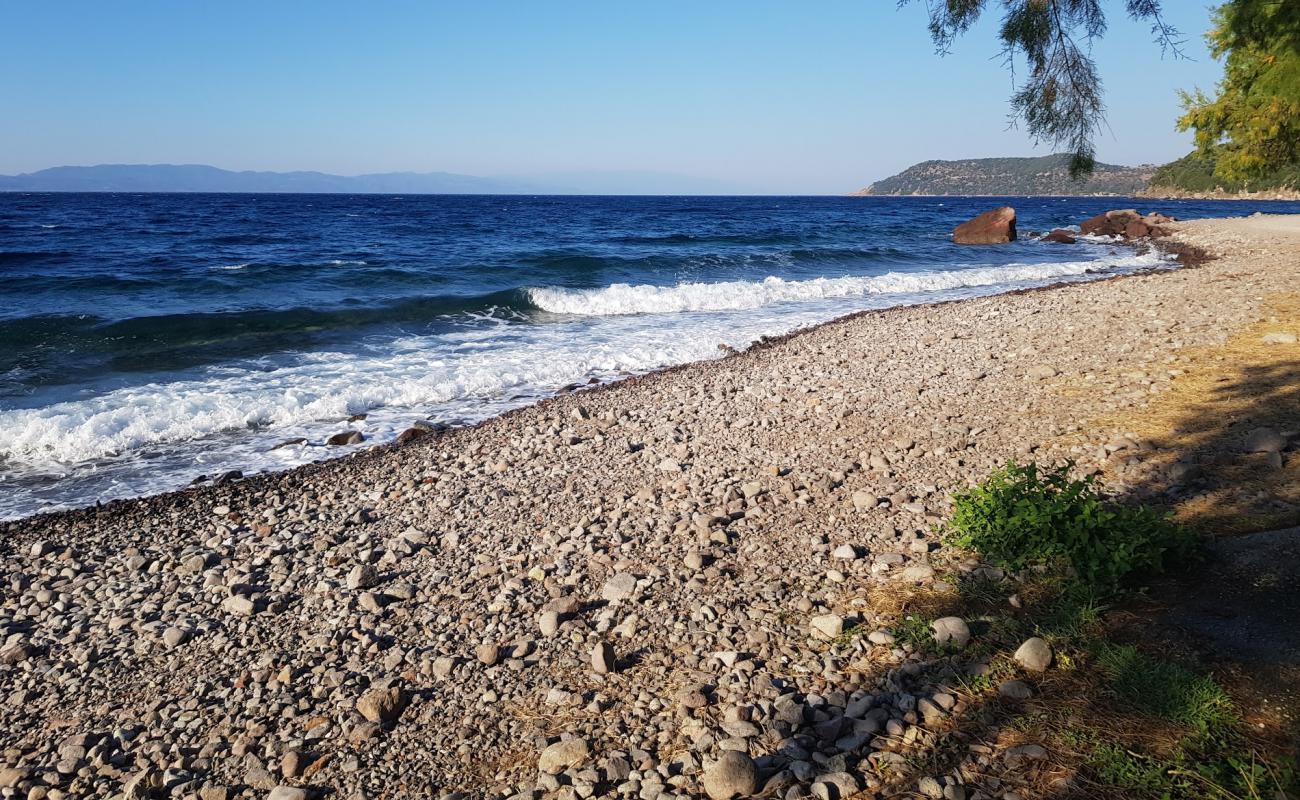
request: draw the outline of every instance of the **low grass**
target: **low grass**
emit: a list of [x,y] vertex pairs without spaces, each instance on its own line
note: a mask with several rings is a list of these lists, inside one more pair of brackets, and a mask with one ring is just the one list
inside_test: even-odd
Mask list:
[[1188,728],[1203,737],[1212,737],[1239,724],[1231,699],[1212,677],[1196,673],[1180,665],[1160,660],[1140,652],[1132,645],[1116,645],[1103,642],[1098,649],[1095,663],[1106,675],[1108,688],[1122,701],[1142,712],[1151,714]]
[[[1003,575],[985,570],[946,578],[956,591],[894,590],[870,598],[877,615],[895,620],[889,630],[961,694],[966,711],[933,741],[925,740],[907,759],[915,774],[939,774],[963,758],[943,741],[992,742],[999,748],[1027,742],[1042,743],[1052,756],[1044,763],[1011,776],[1023,796],[1185,800],[1274,800],[1297,788],[1294,773],[1287,768],[1295,756],[1284,745],[1256,738],[1222,684],[1192,660],[1174,661],[1164,653],[1112,640],[1111,626],[1135,615],[1111,611],[1123,602],[1131,577],[1165,567],[1191,550],[1192,536],[1157,512],[1139,508],[1118,509],[1103,498],[1089,480],[1072,478],[1067,469],[1012,465],[958,498],[948,540],[978,551],[986,561],[1003,567]],[[1010,656],[1021,641],[1035,634],[1052,644],[1056,661],[1046,674],[1024,674]],[[938,616],[959,615],[970,624],[975,639],[959,654],[934,642],[931,622]],[[1032,683],[1035,695],[1022,703],[1000,699],[998,685],[1013,676]],[[964,665],[983,664],[975,674],[967,674]],[[914,784],[898,783],[898,791],[909,792]],[[1118,543],[1124,550],[1117,555],[1109,550]]]

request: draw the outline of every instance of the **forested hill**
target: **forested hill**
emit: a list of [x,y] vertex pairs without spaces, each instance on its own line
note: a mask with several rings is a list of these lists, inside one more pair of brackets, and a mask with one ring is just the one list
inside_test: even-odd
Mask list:
[[1049,156],[1026,158],[994,158],[947,161],[933,160],[917,164],[896,175],[876,182],[854,194],[865,195],[1116,195],[1132,196],[1145,189],[1156,168],[1152,166],[1128,167],[1099,163],[1091,176],[1079,181],[1072,180],[1068,174],[1069,154],[1058,154]]

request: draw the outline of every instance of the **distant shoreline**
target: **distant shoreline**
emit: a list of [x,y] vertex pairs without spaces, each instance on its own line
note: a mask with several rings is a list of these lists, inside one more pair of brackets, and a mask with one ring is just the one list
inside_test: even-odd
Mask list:
[[1022,198],[1026,199],[1047,198],[1116,198],[1142,200],[1193,200],[1216,201],[1300,201],[1300,190],[1273,190],[1258,192],[1227,193],[1223,192],[1182,192],[1178,190],[1161,188],[1137,194],[896,194],[892,193],[882,194],[861,191],[849,193],[844,197],[933,198]]

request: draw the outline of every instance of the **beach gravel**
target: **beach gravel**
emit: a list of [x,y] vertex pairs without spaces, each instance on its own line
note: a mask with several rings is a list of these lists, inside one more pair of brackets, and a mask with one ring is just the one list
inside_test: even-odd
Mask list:
[[[1222,257],[1194,268],[932,305],[864,313],[708,361],[563,395],[468,428],[441,431],[285,472],[0,524],[0,784],[4,797],[685,798],[871,796],[965,706],[955,680],[915,653],[865,599],[917,585],[940,595],[981,563],[945,545],[939,532],[953,493],[1012,459],[1075,460],[1080,470],[1104,469],[1114,492],[1169,492],[1158,448],[1114,423],[1175,384],[1184,349],[1219,344],[1230,331],[1266,318],[1263,298],[1294,290],[1295,232],[1267,219],[1170,223],[1174,237]],[[898,792],[977,797],[970,782],[994,769],[1027,770],[1048,754],[1027,742],[998,762],[988,755],[949,774],[914,774]],[[962,619],[934,630],[956,646],[971,636]],[[1282,439],[1261,434],[1251,445],[1281,459]],[[1052,653],[1036,647],[1025,669],[1046,669]],[[1020,700],[1030,692],[1006,683],[1002,694]]]

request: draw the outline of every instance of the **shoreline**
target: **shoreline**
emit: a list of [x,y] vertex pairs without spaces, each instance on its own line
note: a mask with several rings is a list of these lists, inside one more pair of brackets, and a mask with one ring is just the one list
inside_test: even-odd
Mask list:
[[[908,654],[877,634],[889,623],[869,599],[908,586],[951,592],[951,579],[978,566],[969,555],[949,550],[937,529],[950,508],[949,495],[1010,459],[1075,460],[1081,470],[1101,470],[1113,495],[1135,499],[1204,493],[1176,469],[1189,451],[1158,433],[1153,410],[1204,376],[1207,386],[1234,386],[1241,378],[1214,355],[1237,336],[1280,335],[1269,357],[1300,360],[1288,307],[1300,245],[1300,216],[1176,222],[1170,243],[1204,255],[1199,265],[915,306],[862,311],[774,338],[722,359],[689,363],[558,396],[443,434],[237,481],[0,523],[0,559],[10,591],[2,600],[4,777],[14,787],[58,785],[68,796],[100,796],[164,785],[251,799],[280,784],[372,799],[464,792],[473,797],[550,796],[583,787],[580,796],[699,796],[702,767],[732,748],[750,753],[765,777],[787,770],[843,773],[859,788],[880,789],[880,753],[867,719],[917,727],[916,696],[933,688],[909,685]],[[1169,428],[1213,414],[1191,401],[1169,412]],[[821,722],[858,719],[824,736]],[[1289,450],[1278,474],[1300,469]]]
[[[859,310],[778,335],[762,337],[742,351],[729,353],[720,358],[690,361],[616,379],[559,392],[470,424],[430,431],[417,440],[423,447],[461,431],[476,429],[499,419],[522,413],[571,395],[582,395],[614,389],[624,384],[647,379],[695,366],[729,361],[760,349],[778,345],[826,326],[847,323],[859,318],[887,313],[901,308],[920,309],[963,303],[976,299],[1050,291],[1080,284],[1106,282],[1167,271],[1170,267],[1148,267],[1127,272],[1079,281],[1061,280],[1044,285],[1009,289],[973,298],[942,299],[913,304]],[[119,506],[192,496],[218,487],[209,480],[170,490],[77,507],[37,512],[21,517],[0,520],[0,534],[9,525],[16,525],[54,516],[110,513]],[[222,485],[228,487],[239,486],[256,481],[275,480],[301,470],[326,467],[334,463],[361,458],[381,458],[386,454],[415,443],[403,443],[393,440],[376,443],[369,447],[280,469],[254,473]],[[1174,258],[1178,269],[1193,268],[1212,259],[1200,248],[1167,238],[1142,241],[1120,241],[1116,243],[1140,254],[1152,248]]]

